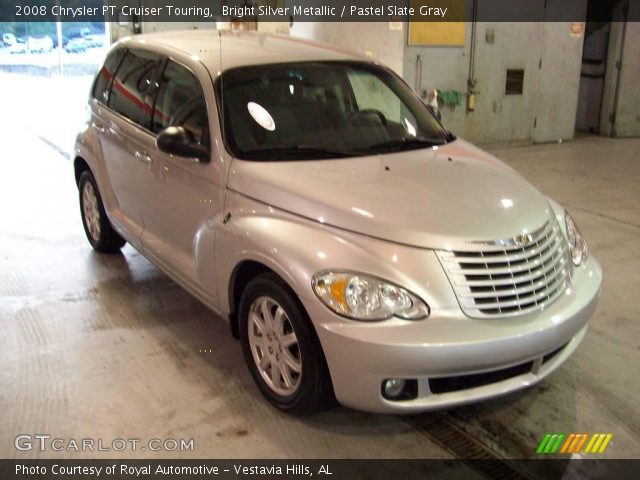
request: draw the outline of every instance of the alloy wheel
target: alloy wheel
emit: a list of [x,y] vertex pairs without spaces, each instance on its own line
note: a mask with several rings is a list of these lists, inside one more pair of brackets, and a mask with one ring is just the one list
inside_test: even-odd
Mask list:
[[82,195],[83,203],[82,201],[83,212],[85,223],[91,237],[95,243],[99,241],[101,232],[99,203],[97,197],[94,187],[89,181],[84,184]]
[[254,300],[249,309],[248,335],[249,343],[254,362],[261,376],[270,389],[277,394],[283,396],[289,396],[295,393],[299,386],[302,372],[302,362],[298,340],[292,324],[282,306],[273,299],[266,296],[261,296]]

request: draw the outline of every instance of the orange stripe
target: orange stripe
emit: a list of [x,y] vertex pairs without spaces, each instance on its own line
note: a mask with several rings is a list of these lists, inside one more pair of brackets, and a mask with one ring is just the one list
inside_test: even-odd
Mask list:
[[574,438],[575,436],[575,434],[571,433],[563,445],[561,449],[560,453],[564,453],[566,452],[569,445]]
[[574,449],[578,443],[581,437],[578,435],[576,435],[567,453],[571,454],[572,452],[573,454]]
[[588,437],[588,434],[582,434],[582,439],[578,445],[575,450],[575,453],[579,453],[581,450]]

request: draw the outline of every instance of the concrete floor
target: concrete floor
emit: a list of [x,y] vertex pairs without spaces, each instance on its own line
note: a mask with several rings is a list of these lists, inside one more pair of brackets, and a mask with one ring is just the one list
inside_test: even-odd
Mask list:
[[[17,451],[13,446],[15,435],[45,433],[68,439],[154,438],[194,439],[194,452],[100,452],[100,458],[154,457],[213,458],[450,458],[454,456],[427,426],[435,416],[464,431],[502,457],[535,458],[535,449],[546,432],[613,432],[613,439],[603,458],[640,458],[639,380],[640,348],[640,304],[635,297],[640,289],[640,183],[639,140],[613,140],[586,136],[570,143],[493,150],[545,192],[570,208],[588,242],[591,251],[602,263],[606,276],[601,302],[582,347],[558,372],[536,388],[496,400],[445,412],[404,417],[371,415],[340,408],[307,418],[296,418],[279,413],[262,399],[247,372],[238,343],[228,335],[228,326],[128,246],[116,257],[93,253],[83,234],[70,162],[38,137],[38,126],[14,121],[15,116],[0,114],[0,129],[3,133],[0,185],[0,403],[0,458],[95,458],[96,453]],[[0,103],[9,104],[9,94],[2,88]]]

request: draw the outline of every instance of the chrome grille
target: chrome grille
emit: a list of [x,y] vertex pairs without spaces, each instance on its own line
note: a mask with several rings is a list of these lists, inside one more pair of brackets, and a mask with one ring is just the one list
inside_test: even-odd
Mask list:
[[513,316],[543,308],[558,298],[567,286],[570,270],[568,260],[567,247],[558,222],[554,218],[537,231],[525,238],[526,245],[518,245],[515,240],[502,240],[487,242],[479,242],[478,249],[471,251],[437,251],[438,256],[453,287],[461,307],[468,316],[479,318]]

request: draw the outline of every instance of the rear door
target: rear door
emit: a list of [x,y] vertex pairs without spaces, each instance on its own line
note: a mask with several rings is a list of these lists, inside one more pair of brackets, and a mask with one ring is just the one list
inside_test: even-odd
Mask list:
[[151,170],[153,166],[148,150],[148,144],[153,145],[154,137],[150,129],[152,97],[155,92],[155,77],[161,64],[161,57],[153,53],[139,50],[128,50],[113,81],[108,101],[108,109],[104,109],[102,116],[103,132],[101,137],[105,166],[116,201],[117,206],[112,216],[129,231],[132,236],[140,239],[144,227],[143,212],[152,197],[149,191]]

